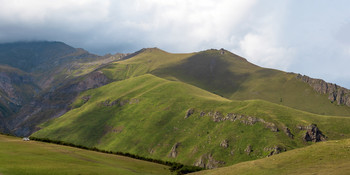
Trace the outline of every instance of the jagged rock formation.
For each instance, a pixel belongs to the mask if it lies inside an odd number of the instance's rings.
[[[226,140],[223,140],[220,144],[221,147],[226,148],[230,145],[229,144],[228,140],[224,139]]]
[[[170,153],[169,153],[168,157],[172,158],[176,158],[178,153],[177,150],[177,149],[180,145],[179,141],[178,143],[175,143],[171,149]]]
[[[267,157],[271,157],[270,156],[278,154],[284,151],[286,151],[286,149],[278,146],[273,146],[275,147],[270,148],[272,147],[268,147],[264,148],[264,151],[266,151],[270,152]]]
[[[317,92],[323,94],[328,94],[328,99],[332,101],[333,102],[337,102],[338,105],[345,105],[350,107],[350,90],[332,83],[328,83],[323,80],[319,79],[314,79],[304,75],[299,74],[295,77],[298,79],[302,80],[302,81],[307,83]]]
[[[90,96],[84,96],[80,98],[82,99],[84,104],[89,101],[89,99],[92,97]]]
[[[108,106],[108,107],[117,105],[122,106],[126,105],[127,104],[135,104],[139,103],[140,100],[135,98],[133,99],[129,99],[131,100],[127,99],[125,100],[117,99],[111,102],[110,101],[110,100],[103,101],[102,104],[104,106]]]
[[[250,145],[248,145],[244,151],[245,151],[247,155],[251,155],[250,154],[253,150],[252,151],[252,146]]]
[[[218,168],[220,166],[225,164],[225,162],[223,161],[219,161],[214,159],[213,155],[211,153],[209,154],[205,154],[200,157],[194,164],[194,166],[197,166],[203,168],[209,169]]]
[[[207,116],[211,116],[213,121],[216,122],[230,121],[233,122],[237,121],[237,120],[247,125],[252,125],[258,122],[260,122],[264,124],[266,129],[267,128],[269,129],[273,132],[278,132],[279,130],[275,123],[267,122],[263,119],[250,116],[240,115],[242,114],[227,113],[227,115],[225,117],[220,111],[217,111],[213,112],[209,112],[208,111]],[[203,115],[204,117],[205,113],[203,112],[200,113],[201,117]]]
[[[319,129],[316,124],[311,124],[311,125],[304,127],[306,126],[298,126],[298,129],[302,130],[306,130],[305,134],[303,135],[303,139],[304,141],[308,141],[317,142],[324,141],[326,140],[326,136],[322,134],[322,133]]]
[[[285,134],[289,137],[293,139],[294,137],[294,135],[293,135],[288,127],[284,127],[283,130]]]
[[[194,109],[192,108],[190,109],[188,109],[184,118],[186,119],[187,118],[194,113]]]

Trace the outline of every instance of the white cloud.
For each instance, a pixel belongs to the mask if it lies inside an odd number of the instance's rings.
[[[246,56],[249,60],[258,65],[266,67],[282,69],[283,70],[287,70],[292,61],[294,54],[294,49],[290,48],[285,48],[277,45],[276,41],[272,36],[261,34],[254,34],[250,33],[245,35],[244,39],[240,42],[240,48],[244,56]]]
[[[348,9],[349,1],[341,0],[334,2],[323,0],[314,0],[299,2],[288,0],[274,0],[270,1],[256,0],[174,0],[168,1],[160,0],[31,0],[0,0],[0,42],[6,42],[20,40],[55,40],[62,41],[77,47],[82,47],[90,51],[102,54],[109,52],[130,52],[138,50],[144,47],[159,47],[171,52],[190,52],[213,48],[225,48],[245,57],[253,63],[263,66],[308,74],[318,77],[338,77],[350,87],[350,81],[345,78],[350,78],[350,73],[347,68],[350,63],[349,39],[350,13]]]

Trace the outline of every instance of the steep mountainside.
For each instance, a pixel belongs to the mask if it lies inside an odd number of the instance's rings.
[[[306,175],[313,174],[324,175],[328,174],[337,175],[345,175],[350,173],[350,142],[349,138],[344,140],[323,142],[303,148],[293,150],[271,157],[253,161],[248,161],[231,166],[222,168],[194,173],[194,175],[247,175],[255,174],[264,175],[278,175],[282,174],[295,175]]]
[[[239,162],[261,158],[281,152],[308,145],[311,141],[316,142],[331,139],[350,138],[350,117],[323,116],[312,114],[264,101],[258,100],[239,101],[229,100],[185,83],[167,80],[148,74],[140,76],[108,84],[99,88],[89,90],[81,94],[72,105],[73,109],[60,117],[40,125],[42,129],[31,136],[61,141],[109,150],[128,152],[142,156],[174,161],[209,168],[231,165]]]
[[[20,42],[15,43],[0,44],[0,96],[1,94],[0,103],[0,121],[0,131],[7,132],[11,132],[8,130],[14,130],[21,135],[29,134],[34,130],[36,125],[43,121],[61,115],[68,110],[68,105],[75,97],[79,92],[106,84],[108,79],[99,79],[99,72],[89,73],[110,62],[118,60],[126,56],[126,54],[120,54],[101,56],[94,55],[82,49],[77,49],[60,42]],[[22,127],[22,125],[31,127]]]
[[[39,41],[37,42],[24,42],[8,43],[0,44],[0,63],[14,67],[22,70],[26,72],[31,72],[39,70],[47,70],[54,66],[54,64],[48,64],[54,62],[52,63],[58,62],[60,58],[73,53],[78,50],[61,42],[51,42]],[[51,65],[50,67],[46,67],[47,65]]]
[[[38,85],[43,89],[55,88],[63,84],[68,80],[72,78],[86,74],[94,70],[100,66],[109,62],[121,59],[126,54],[107,55],[103,57],[92,54],[82,49],[72,47],[62,42],[55,42],[39,41],[37,42],[23,42],[0,44],[0,64],[7,65],[17,68],[32,75],[37,85]]]
[[[114,80],[119,80],[148,73],[171,80],[184,82],[201,88],[229,99],[241,100],[260,99],[302,110],[318,114],[350,116],[350,107],[339,105],[328,98],[328,94],[321,93],[302,81],[297,74],[259,67],[250,63],[243,58],[224,50],[210,50],[189,54],[171,54],[155,48],[141,50],[138,54],[131,58],[123,61],[116,62],[100,70]]]
[[[19,111],[19,110],[24,104],[28,103],[33,96],[40,90],[34,83],[32,77],[26,73],[18,69],[7,66],[0,65],[0,122],[0,131],[7,129],[6,125],[6,121],[10,115],[12,115]]]
[[[39,96],[34,98],[31,103],[26,105],[16,114],[12,116],[9,122],[8,129],[14,134],[20,136],[26,136],[39,129],[35,126],[50,119],[58,117],[62,115],[68,111],[71,107],[69,106],[73,101],[79,93],[92,88],[96,88],[105,85],[111,81],[100,71],[96,71],[67,81],[62,85],[54,90],[46,93],[44,93]]]

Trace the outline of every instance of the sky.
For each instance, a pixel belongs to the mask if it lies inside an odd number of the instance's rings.
[[[148,47],[157,47],[166,51],[176,53],[194,52],[213,48],[217,49],[224,48],[245,58],[249,61],[259,66],[277,69],[289,72],[301,73],[315,78],[319,78],[350,88],[350,0],[309,0],[305,1],[285,0],[156,0],[0,0],[0,43],[20,41],[45,40],[52,41],[62,41],[74,47],[83,48],[93,53],[103,55],[109,53],[130,53]]]

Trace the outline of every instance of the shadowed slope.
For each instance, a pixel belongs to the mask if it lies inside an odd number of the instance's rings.
[[[306,83],[296,78],[297,74],[283,72],[281,71],[259,67],[250,63],[243,58],[224,50],[210,50],[189,54],[173,54],[154,48],[152,49],[145,49],[141,51],[136,55],[124,61],[116,62],[100,70],[112,79],[116,80],[120,80],[148,73],[170,80],[181,81],[201,88],[230,99],[241,100],[260,99],[306,111],[318,114],[329,115],[337,115],[350,116],[350,107],[334,104],[328,99],[328,95],[318,93]]]

